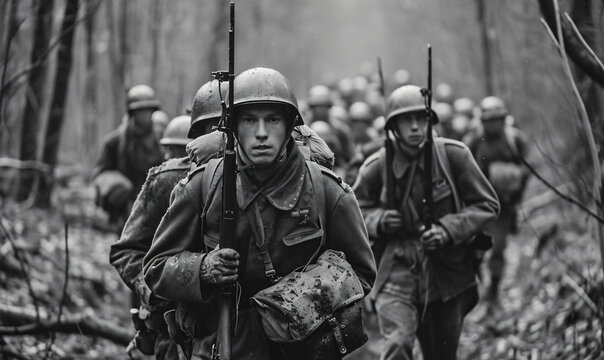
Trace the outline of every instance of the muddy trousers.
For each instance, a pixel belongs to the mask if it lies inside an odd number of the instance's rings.
[[[493,236],[493,248],[491,249],[488,264],[491,280],[487,295],[488,300],[493,300],[497,298],[499,285],[502,278],[505,266],[505,259],[504,255],[507,244],[507,240],[510,233],[512,232],[516,215],[516,211],[511,207],[509,208],[503,208],[499,216],[496,221],[492,223],[487,232]]]
[[[424,360],[453,360],[457,358],[456,354],[464,319],[467,314],[476,304],[478,300],[477,287],[472,287],[459,295],[445,302],[435,301],[428,304],[425,313],[422,319],[423,305],[415,301],[411,302],[408,297],[404,295],[400,296],[386,292],[380,293],[376,299],[376,305],[381,331],[386,341],[380,360],[411,360],[414,342],[416,335],[420,343]]]

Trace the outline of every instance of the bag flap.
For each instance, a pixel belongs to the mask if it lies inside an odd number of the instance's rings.
[[[254,295],[251,300],[258,310],[265,330],[269,339],[276,342],[289,342],[303,340],[315,330],[336,311],[362,298],[364,294],[359,280],[342,252],[327,250],[318,258],[316,263],[299,272],[293,272],[282,278],[278,283],[263,290]]]

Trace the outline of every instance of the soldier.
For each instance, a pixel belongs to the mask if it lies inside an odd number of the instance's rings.
[[[163,137],[164,132],[170,121],[169,116],[165,112],[160,110],[157,110],[152,113],[151,118],[153,125],[153,130],[156,137],[158,141]]]
[[[267,340],[266,328],[260,328],[256,311],[249,301],[252,296],[273,284],[274,280],[308,264],[321,250],[330,249],[342,251],[362,286],[362,293],[368,293],[374,280],[375,266],[361,214],[352,191],[327,170],[311,162],[306,162],[291,137],[293,126],[302,124],[295,97],[287,80],[282,74],[272,69],[254,68],[239,74],[234,83],[235,130],[238,171],[236,183],[237,204],[236,249],[219,249],[220,210],[222,206],[222,181],[212,180],[222,178],[222,160],[214,160],[190,173],[173,191],[173,201],[157,230],[153,244],[144,261],[145,280],[153,292],[164,298],[179,302],[176,319],[182,331],[192,338],[194,355],[206,359],[210,358],[212,344],[215,343],[217,327],[214,321],[218,308],[214,300],[223,284],[237,283],[237,306],[233,320],[232,359],[290,359],[293,354],[283,354],[285,345]],[[314,347],[305,350],[312,352]]]
[[[464,317],[477,303],[478,296],[473,248],[476,237],[488,223],[496,218],[499,207],[494,191],[474,161],[468,148],[459,142],[435,136],[433,145],[432,190],[434,203],[432,216],[435,221],[431,228],[424,229],[418,214],[422,214],[424,154],[428,117],[421,89],[413,84],[397,88],[388,99],[386,125],[387,141],[384,147],[367,159],[361,168],[353,188],[361,207],[370,237],[375,243],[385,248],[379,264],[376,283],[372,291],[379,320],[380,330],[387,340],[380,359],[411,359],[414,341],[417,335],[425,359],[455,359]]]
[[[154,233],[168,207],[170,194],[175,185],[197,164],[192,164],[184,152],[185,157],[171,157],[159,166],[150,169],[148,176],[138,196],[119,240],[110,246],[110,261],[128,287],[135,292],[141,303],[141,309],[133,315],[139,323],[144,322],[144,328],[139,330],[137,341],[139,349],[147,354],[155,354],[156,359],[179,359],[175,343],[170,340],[162,313],[175,306],[156,297],[143,282],[142,267],[143,257],[150,248]],[[192,137],[198,137],[198,142],[205,145],[205,156],[199,156],[198,161],[205,161],[219,153],[221,135],[217,133],[208,133],[218,124],[222,112],[217,81],[211,81],[201,86],[194,97],[191,116],[178,116],[170,122],[162,140],[164,146],[179,146],[182,150],[176,152],[171,149],[165,152],[169,156],[182,155],[186,144],[190,142]]]
[[[323,85],[316,85],[309,90],[308,103],[310,111],[310,117],[305,120],[308,125],[315,121],[325,121],[333,128],[339,140],[340,146],[340,152],[335,154],[336,160],[341,166],[350,160],[353,155],[354,149],[354,142],[352,132],[349,126],[344,122],[337,118],[330,116],[330,110],[333,105],[333,101],[330,89]]]
[[[529,176],[529,172],[520,159],[526,157],[528,150],[528,144],[525,135],[518,129],[505,124],[509,113],[502,99],[494,96],[490,96],[483,99],[480,104],[482,125],[482,133],[476,135],[470,142],[469,146],[478,164],[497,192],[501,206],[501,212],[498,218],[491,226],[489,231],[493,236],[493,246],[488,263],[491,279],[487,292],[486,299],[492,301],[497,300],[499,286],[503,273],[505,263],[504,252],[506,247],[508,235],[516,232],[517,205],[521,200]]]
[[[191,115],[180,115],[171,120],[166,127],[160,141],[160,145],[162,145],[164,152],[165,160],[187,157],[186,146],[192,139],[187,137],[191,126]]]
[[[155,95],[155,91],[147,85],[138,85],[131,88],[127,94],[127,114],[124,122],[104,139],[101,153],[96,163],[93,173],[94,184],[97,190],[97,203],[109,213],[110,221],[117,233],[121,232],[122,227],[130,211],[131,205],[144,183],[148,170],[152,167],[160,164],[163,160],[163,155],[157,139],[154,134],[151,116],[153,112],[159,109],[160,104]]]
[[[442,103],[437,103],[432,107],[437,116],[439,120],[436,131],[439,136],[445,137],[451,139],[460,141],[462,137],[456,130],[453,126],[453,110],[452,106],[447,103],[440,102]]]

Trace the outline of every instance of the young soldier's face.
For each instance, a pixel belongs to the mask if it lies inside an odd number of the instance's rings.
[[[425,141],[428,122],[425,112],[421,112],[415,112],[399,115],[395,120],[395,126],[401,140],[407,145],[413,147],[418,147]]]
[[[272,104],[251,104],[238,107],[236,113],[236,119],[239,145],[243,150],[248,158],[256,165],[270,165],[278,156],[287,135],[287,120],[288,112],[284,107]]]

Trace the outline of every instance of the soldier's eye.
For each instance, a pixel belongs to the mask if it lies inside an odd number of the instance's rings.
[[[244,123],[248,124],[253,123],[254,119],[253,117],[249,116],[243,116],[241,120]]]
[[[269,117],[268,121],[271,123],[278,123],[284,120],[283,119],[281,116],[272,116],[270,117]]]

